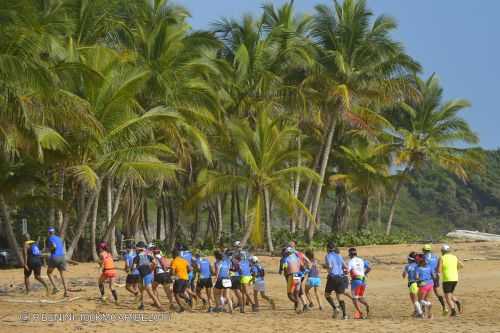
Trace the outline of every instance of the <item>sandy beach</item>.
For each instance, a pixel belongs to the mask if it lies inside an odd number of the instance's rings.
[[[336,320],[331,318],[331,310],[322,296],[324,311],[315,308],[309,312],[298,315],[294,313],[292,304],[287,299],[283,277],[277,274],[279,257],[260,257],[267,271],[266,282],[269,293],[276,301],[277,309],[273,311],[264,302],[259,313],[210,314],[198,309],[191,313],[160,313],[151,306],[151,302],[146,299],[146,309],[142,311],[135,310],[132,296],[122,287],[118,288],[120,305],[104,304],[97,300],[98,292],[96,281],[98,274],[97,264],[89,263],[69,266],[67,277],[69,281],[71,302],[51,303],[21,303],[25,300],[63,301],[62,293],[46,298],[38,282],[32,282],[34,290],[30,296],[24,295],[22,289],[23,277],[21,269],[0,270],[0,332],[64,333],[69,332],[182,332],[186,333],[205,332],[325,332],[350,330],[361,333],[396,332],[472,332],[500,332],[500,243],[473,242],[452,244],[456,254],[466,261],[456,293],[464,302],[465,312],[458,318],[442,317],[437,299],[432,295],[434,320],[419,320],[411,317],[412,308],[408,298],[406,282],[400,277],[407,253],[411,250],[418,250],[422,245],[370,246],[358,248],[358,253],[372,262],[373,270],[369,275],[367,295],[372,308],[371,318],[367,320]],[[65,321],[57,320],[58,314],[65,314]],[[120,272],[120,282],[124,283],[125,272]],[[348,301],[348,310],[352,317],[353,307]],[[325,253],[317,253],[317,258],[322,258]],[[162,301],[166,304],[166,298],[162,292]],[[325,279],[321,278],[323,291]],[[342,248],[342,254],[346,255],[346,250]],[[100,314],[100,318],[91,317]],[[116,264],[121,267],[122,261]]]

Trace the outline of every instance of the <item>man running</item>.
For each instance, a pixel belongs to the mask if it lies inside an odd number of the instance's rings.
[[[458,273],[459,269],[463,268],[463,264],[456,256],[452,254],[450,246],[444,244],[441,249],[442,255],[439,261],[439,271],[442,275],[443,281],[443,289],[446,301],[448,306],[451,310],[451,316],[456,316],[460,313],[462,313],[463,308],[461,303],[454,295],[454,291],[458,282]]]
[[[342,319],[348,319],[345,302],[343,299],[347,285],[347,278],[345,274],[347,267],[342,257],[338,252],[338,250],[333,242],[329,242],[327,245],[327,254],[325,257],[325,267],[328,272],[327,280],[325,288],[325,297],[327,301],[333,308],[333,318],[337,317],[339,311],[331,295],[334,291],[342,313]]]
[[[165,257],[161,253],[160,248],[155,246],[152,250],[155,266],[154,276],[154,280],[152,288],[156,296],[159,300],[158,286],[162,286],[169,301],[170,309],[175,309],[173,300],[172,289],[171,269]]]
[[[256,307],[253,300],[251,296],[251,284],[253,279],[251,271],[250,262],[247,257],[242,257],[240,252],[237,258],[239,261],[239,268],[241,288],[242,298],[242,304],[240,307],[240,311],[244,314],[244,305],[248,302],[252,305],[252,311],[256,312]]]
[[[100,259],[99,266],[102,267],[102,272],[98,280],[98,285],[101,296],[101,300],[104,302],[106,300],[105,297],[104,283],[107,282],[115,303],[116,305],[118,302],[118,298],[116,290],[114,288],[114,282],[117,276],[117,273],[114,265],[114,261],[112,255],[108,252],[108,248],[107,243],[101,242],[98,246],[97,250]]]
[[[254,281],[254,297],[255,311],[259,311],[259,302],[258,298],[259,292],[263,299],[269,302],[273,311],[276,308],[274,300],[267,296],[265,288],[265,281],[264,279],[265,273],[264,269],[260,263],[258,257],[254,256],[250,258],[251,266],[251,270]]]
[[[438,262],[439,260],[437,256],[432,252],[432,248],[431,244],[425,244],[422,250],[427,264],[432,271],[433,287],[433,291],[438,300],[441,305],[443,314],[445,315],[448,313],[448,309],[446,307],[444,299],[439,290],[440,284],[440,277],[438,267]]]
[[[179,307],[181,313],[185,310],[192,310],[192,301],[187,295],[187,290],[189,286],[189,272],[191,272],[191,267],[187,261],[182,257],[181,258],[180,253],[178,250],[174,250],[172,255],[173,259],[171,263],[172,274],[176,275],[173,288],[174,296]]]
[[[55,294],[59,291],[56,286],[52,277],[54,269],[58,270],[60,275],[64,290],[64,297],[69,297],[64,277],[64,272],[66,269],[65,256],[65,252],[64,245],[60,237],[55,234],[55,228],[49,226],[48,231],[47,247],[50,252],[48,263],[47,275],[51,284],[53,288],[53,294]]]
[[[208,305],[208,312],[213,312],[212,303],[212,289],[213,287],[212,276],[214,273],[209,259],[199,253],[199,252],[195,254],[194,267],[198,275],[198,280],[196,286],[196,290],[197,296],[201,299],[204,304],[207,303]],[[206,296],[206,300],[202,295],[202,290],[205,290]]]
[[[49,289],[47,283],[43,280],[41,276],[42,258],[42,253],[39,248],[37,242],[29,239],[29,236],[27,236],[24,244],[23,251],[24,277],[25,286],[27,295],[30,291],[30,283],[29,278],[33,272],[35,279],[41,283],[44,287],[46,291],[46,295],[49,296]]]
[[[365,279],[366,275],[370,270],[370,268],[366,261],[359,257],[358,257],[356,248],[350,248],[348,252],[350,260],[348,264],[348,270],[351,280],[351,292],[353,300],[353,303],[356,309],[355,319],[363,319],[363,313],[361,310],[360,303],[364,305],[366,310],[366,317],[370,316],[369,315],[369,305],[366,300],[364,296],[366,288],[366,284]]]
[[[422,310],[421,305],[418,300],[418,291],[419,289],[417,284],[417,280],[416,273],[418,266],[416,262],[416,256],[417,254],[413,251],[408,255],[407,259],[408,263],[405,266],[402,275],[403,279],[407,278],[408,282],[409,296],[413,306],[414,306],[414,316],[418,317],[422,317]]]
[[[294,304],[295,309],[297,313],[301,313],[304,309],[304,305],[301,296],[301,280],[302,276],[300,268],[301,268],[300,260],[295,253],[295,249],[289,246],[286,250],[287,256],[285,260],[287,281],[287,293],[288,297]]]
[[[416,275],[417,281],[419,288],[418,298],[420,303],[423,310],[426,314],[428,319],[432,319],[432,313],[431,311],[432,307],[432,303],[428,299],[429,295],[433,288],[433,270],[431,266],[427,262],[423,255],[417,255],[416,259],[418,266],[416,271]]]
[[[233,306],[231,298],[229,294],[229,289],[231,286],[230,272],[231,262],[228,256],[223,256],[220,251],[214,251],[215,263],[215,278],[216,282],[214,288],[214,293],[216,305],[214,312],[223,312],[226,300],[228,304],[228,311],[232,314]]]
[[[142,241],[137,243],[136,248],[136,253],[131,270],[134,271],[136,268],[139,272],[140,276],[142,280],[142,284],[140,290],[140,304],[138,309],[143,311],[144,307],[143,297],[145,289],[149,296],[153,301],[155,306],[161,311],[165,311],[161,304],[159,300],[154,293],[152,289],[152,285],[154,280],[154,272],[155,266],[153,257],[145,252],[146,248],[146,244]]]
[[[136,268],[132,271],[133,261],[137,254],[136,253],[133,244],[129,243],[127,246],[127,251],[124,255],[124,259],[125,265],[124,269],[127,273],[126,282],[126,290],[133,294],[136,297],[135,302],[139,302],[139,283],[141,279],[139,272]]]
[[[226,252],[226,256],[230,259],[231,264],[230,271],[231,288],[230,288],[236,297],[238,304],[239,309],[240,307],[240,312],[244,313],[244,306],[242,298],[241,290],[240,271],[239,261],[237,255],[230,251],[231,252]]]

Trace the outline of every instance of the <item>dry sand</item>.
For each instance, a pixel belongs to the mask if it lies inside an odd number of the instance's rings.
[[[436,297],[431,297],[434,307],[434,320],[419,320],[411,318],[412,307],[408,299],[406,283],[400,276],[406,255],[410,250],[419,249],[421,245],[372,246],[358,248],[359,254],[373,262],[373,270],[369,277],[367,295],[372,308],[372,315],[370,320],[352,320],[344,321],[331,319],[331,310],[324,300],[324,311],[316,309],[298,316],[294,313],[292,304],[287,300],[283,277],[275,273],[279,258],[260,257],[267,271],[266,282],[269,293],[276,301],[278,307],[274,312],[265,303],[259,313],[210,314],[199,311],[192,313],[170,314],[151,322],[124,320],[123,314],[135,313],[147,316],[159,315],[147,301],[145,311],[131,310],[133,303],[132,297],[123,288],[119,288],[120,305],[102,304],[96,300],[98,292],[95,282],[98,271],[95,264],[82,264],[70,267],[67,274],[71,287],[82,289],[71,293],[71,297],[82,297],[70,303],[46,304],[9,303],[6,300],[46,300],[40,287],[28,297],[17,286],[22,285],[22,269],[0,271],[0,332],[55,332],[59,333],[74,332],[183,332],[187,333],[202,332],[236,332],[257,333],[274,332],[326,332],[350,330],[356,332],[436,332],[500,332],[500,243],[457,243],[452,245],[461,259],[482,259],[466,261],[456,293],[465,303],[465,313],[458,318],[442,317]],[[44,322],[39,319],[23,322],[18,319],[24,312],[41,314],[65,313],[74,314],[76,320],[61,322]],[[79,321],[80,314],[96,312],[119,315],[115,321]],[[62,300],[62,294],[48,298],[53,301]],[[348,301],[348,310],[352,315],[353,307]],[[166,304],[166,297],[162,294],[162,301]],[[318,253],[317,257],[322,257],[324,253]],[[121,272],[122,283],[125,272]],[[322,290],[325,282],[322,278]],[[33,287],[39,283],[33,282]]]

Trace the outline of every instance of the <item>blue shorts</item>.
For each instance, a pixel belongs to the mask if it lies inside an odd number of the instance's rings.
[[[192,271],[188,273],[188,279],[190,282],[193,281],[194,277],[194,275],[193,271]]]
[[[154,273],[152,272],[149,274],[148,274],[142,278],[144,287],[145,286],[152,285],[154,280]]]
[[[361,286],[365,286],[365,282],[362,280],[356,280],[356,279],[351,281],[351,291],[357,290],[355,289],[359,287]]]
[[[307,285],[310,287],[319,287],[321,282],[321,281],[320,277],[309,277],[307,281]]]

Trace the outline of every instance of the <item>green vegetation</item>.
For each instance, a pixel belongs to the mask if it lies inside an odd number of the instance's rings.
[[[496,230],[498,212],[498,154],[488,152],[483,169],[482,153],[473,147],[479,140],[459,114],[470,104],[464,100],[443,101],[443,90],[436,76],[420,79],[421,65],[406,52],[403,43],[392,38],[397,23],[389,16],[372,14],[365,0],[345,0],[317,6],[312,13],[296,14],[292,1],[279,8],[265,4],[259,17],[222,18],[205,31],[193,31],[187,22],[188,11],[167,0],[0,0],[0,199],[1,241],[18,255],[21,236],[20,220],[27,219],[31,237],[44,236],[47,225],[56,226],[67,247],[67,256],[83,260],[96,259],[95,242],[107,240],[116,256],[122,238],[156,240],[169,249],[179,240],[204,249],[235,239],[272,250],[290,236],[313,246],[334,238],[340,245],[399,242],[440,235],[454,225]]]

